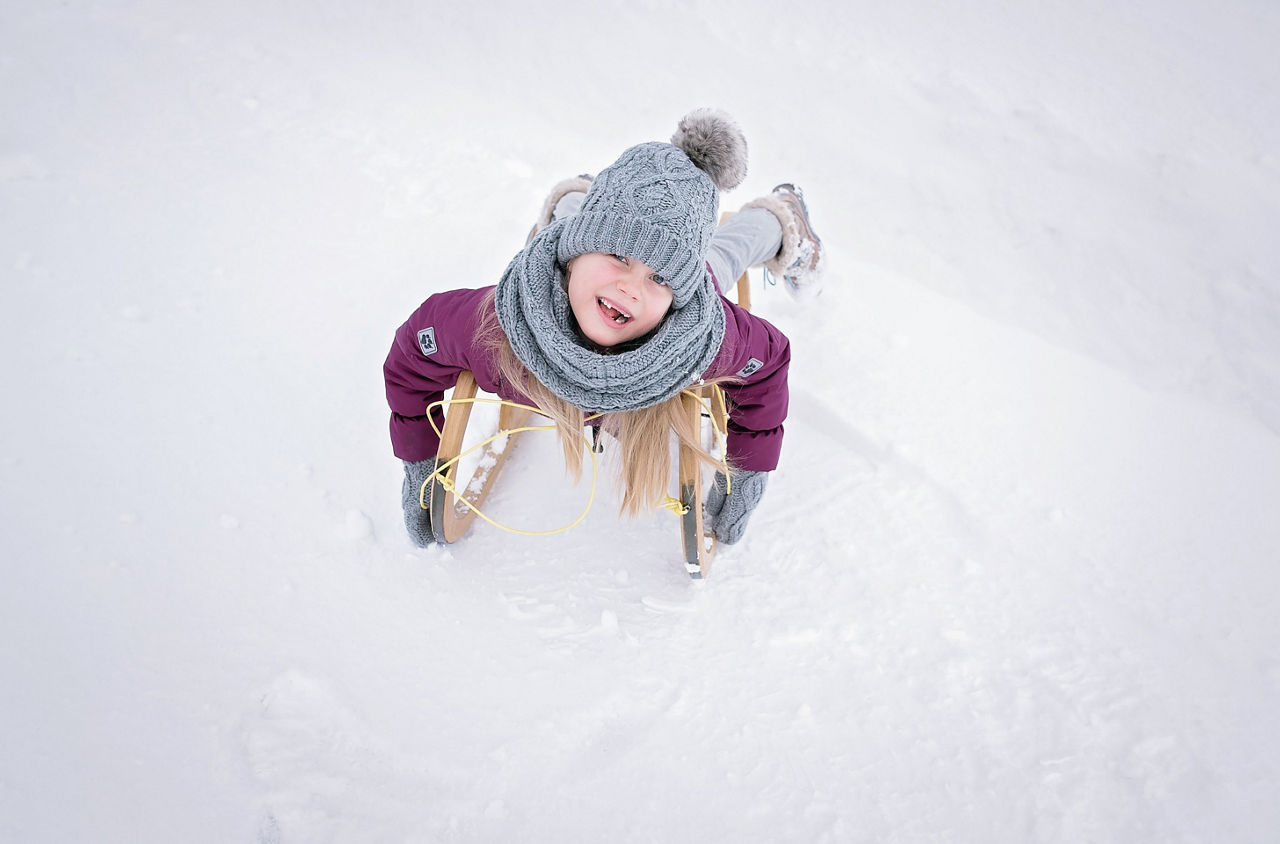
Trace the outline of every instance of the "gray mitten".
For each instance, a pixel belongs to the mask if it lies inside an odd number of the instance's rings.
[[[764,494],[768,476],[768,472],[744,470],[733,471],[731,491],[725,495],[726,479],[723,473],[717,472],[712,486],[707,495],[704,510],[704,516],[707,528],[714,533],[718,540],[726,544],[734,544],[741,539],[750,516]]]
[[[431,527],[430,511],[421,506],[422,487],[436,470],[436,458],[431,458],[426,460],[413,462],[404,461],[405,476],[402,488],[402,503],[407,531],[414,544],[420,547],[430,547],[436,540]]]

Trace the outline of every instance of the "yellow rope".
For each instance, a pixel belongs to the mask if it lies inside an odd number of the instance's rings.
[[[727,428],[728,420],[727,401],[722,390],[718,384],[710,384],[713,399],[709,399],[690,389],[682,392],[695,399],[713,421],[713,432],[720,451],[720,462],[723,473],[726,479],[726,496],[731,492],[732,482],[727,460]],[[715,421],[715,410],[717,406],[723,409],[719,416],[719,425]],[[689,509],[681,505],[684,509],[679,513],[683,515]]]
[[[676,515],[682,516],[688,513],[690,508],[679,499],[669,495],[664,498],[662,506]]]
[[[726,496],[731,490],[731,476],[727,462],[727,439],[726,435],[728,418],[727,411],[727,404],[722,391],[718,384],[711,384],[713,398],[709,400],[692,389],[683,391],[683,393],[692,397],[713,420],[713,429],[720,452],[720,463],[726,478]],[[691,508],[681,500],[669,495],[664,498],[661,506],[679,516],[685,516]],[[725,409],[720,414],[719,424],[716,424],[714,415],[716,407]]]
[[[429,509],[427,490],[432,483],[439,483],[447,492],[490,525],[507,532],[527,536],[547,536],[568,531],[583,521],[594,503],[598,474],[598,463],[595,451],[585,436],[583,442],[587,447],[591,462],[591,484],[586,505],[581,513],[567,525],[549,530],[531,531],[510,527],[494,520],[463,496],[448,474],[448,470],[464,458],[501,438],[531,431],[555,431],[555,424],[524,426],[501,430],[443,463],[438,463],[434,472],[423,483],[419,492],[419,504],[422,509]],[[444,436],[432,415],[432,410],[454,404],[493,404],[541,413],[537,407],[501,399],[471,397],[460,399],[442,399],[427,405],[427,417],[438,438]],[[727,428],[727,406],[718,385],[712,385],[713,395],[720,393],[719,407],[726,408],[720,415],[720,424],[712,424],[720,447],[721,461],[726,479],[730,477],[727,464],[727,443],[724,432]],[[662,505],[677,515],[685,515],[690,508],[677,499],[668,495]],[[709,400],[692,390],[682,391],[691,396],[711,415],[715,413],[714,406]],[[600,418],[605,414],[597,413],[583,418],[584,423]]]
[[[530,431],[555,430],[555,424],[546,424],[503,429],[447,461],[437,465],[435,472],[424,481],[420,490],[419,503],[423,509],[430,509],[426,499],[427,489],[433,482],[440,483],[448,493],[486,522],[506,532],[527,536],[547,536],[568,531],[585,519],[594,501],[598,472],[598,464],[594,450],[588,447],[591,463],[591,483],[587,503],[583,510],[573,521],[561,527],[543,531],[529,531],[511,527],[494,520],[463,496],[448,476],[448,470],[468,455],[485,447],[501,438]],[[443,399],[427,405],[428,420],[439,438],[443,434],[431,413],[434,408],[455,404],[476,403],[494,404],[541,413],[538,408],[502,399],[492,399],[481,397],[473,397],[462,399]],[[601,413],[583,418],[584,423],[601,417]],[[584,444],[590,446],[584,436]]]

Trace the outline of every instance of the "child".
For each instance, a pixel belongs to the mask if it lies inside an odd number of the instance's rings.
[[[746,177],[747,149],[742,133],[726,114],[702,108],[683,117],[670,143],[645,143],[631,148],[595,178],[568,179],[553,189],[524,249],[512,260],[496,287],[453,290],[431,296],[399,329],[384,366],[393,451],[404,462],[403,507],[410,539],[424,547],[437,540],[419,495],[434,473],[439,440],[425,409],[455,383],[460,369],[471,369],[481,390],[538,407],[555,425],[571,473],[581,472],[584,414],[604,413],[602,427],[618,441],[624,510],[631,514],[661,502],[667,493],[671,434],[713,463],[680,407],[680,392],[705,380],[720,383],[729,402],[727,456],[732,484],[718,471],[705,503],[706,523],[722,543],[738,542],[778,460],[788,400],[789,341],[776,327],[736,306],[720,293],[749,266],[765,265],[795,294],[816,291],[823,255],[799,190],[784,183],[718,227],[718,191],[734,189]]]

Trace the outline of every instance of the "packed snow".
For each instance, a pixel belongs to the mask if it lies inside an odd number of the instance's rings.
[[[1280,823],[1280,324],[1280,7],[1268,2],[728,3],[158,2],[5,3],[0,13],[0,338],[6,401],[0,457],[4,582],[0,595],[0,840],[31,842],[1131,842],[1276,841]],[[821,299],[801,304],[756,279],[755,310],[793,338],[792,403],[783,461],[742,543],[720,552],[706,581],[687,577],[671,513],[620,521],[608,464],[585,522],[552,538],[511,535],[482,522],[450,548],[414,549],[402,528],[399,462],[390,454],[380,366],[395,329],[431,292],[496,282],[556,180],[605,167],[629,144],[668,137],[680,115],[705,105],[737,117],[751,145],[751,176],[722,202],[727,211],[789,179],[805,188],[831,267]],[[591,492],[565,478],[554,441],[533,433],[514,443],[489,514],[525,531],[571,522]]]

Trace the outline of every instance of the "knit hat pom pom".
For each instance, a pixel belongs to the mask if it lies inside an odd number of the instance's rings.
[[[682,150],[698,168],[707,173],[719,190],[728,192],[743,182],[747,174],[748,152],[745,137],[732,118],[723,112],[707,108],[701,108],[687,114],[680,121],[671,143]]]

